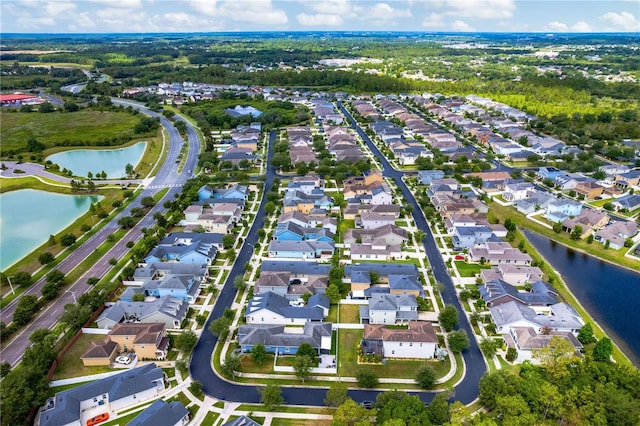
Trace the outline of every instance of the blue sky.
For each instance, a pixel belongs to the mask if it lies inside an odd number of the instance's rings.
[[[1,0],[0,5],[0,25],[2,33],[101,33],[124,32],[206,32],[229,31],[348,31],[352,30],[427,31],[554,32],[640,32],[640,0],[601,1],[569,0],[559,1],[543,0],[272,0]]]

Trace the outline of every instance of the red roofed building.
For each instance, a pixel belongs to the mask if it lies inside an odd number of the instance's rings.
[[[33,103],[38,100],[38,96],[30,94],[21,94],[17,93],[15,94],[0,94],[0,104],[5,105],[15,105],[20,104],[25,102],[29,103]]]

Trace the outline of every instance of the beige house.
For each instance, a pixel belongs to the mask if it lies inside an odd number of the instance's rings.
[[[117,343],[119,351],[131,351],[135,352],[139,359],[164,359],[168,352],[169,343],[167,338],[165,325],[161,323],[148,324],[142,323],[122,323],[114,326],[109,334],[110,340]]]
[[[89,348],[81,357],[84,366],[110,366],[118,353],[118,347],[117,343],[111,341],[109,337],[106,337],[102,343],[91,342],[91,346]]]

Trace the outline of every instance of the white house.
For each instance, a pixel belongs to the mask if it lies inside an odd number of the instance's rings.
[[[328,314],[330,302],[328,298],[322,294],[315,294],[309,298],[306,306],[292,306],[290,301],[287,298],[271,292],[257,294],[248,302],[245,314],[245,319],[247,324],[268,324],[291,325],[303,325],[307,322],[312,321],[321,322]]]
[[[510,301],[490,308],[490,313],[499,333],[506,334],[512,327],[532,327],[538,335],[546,329],[551,332],[570,332],[575,334],[584,324],[583,320],[575,310],[569,305],[563,302],[557,303],[546,308],[535,310],[531,307],[525,306],[514,301]]]
[[[399,329],[395,328],[391,329],[384,325],[364,324],[364,334],[361,343],[362,352],[365,354],[372,354],[382,358],[429,359],[434,358],[438,340],[434,329],[430,322],[416,321],[410,321],[408,328]]]

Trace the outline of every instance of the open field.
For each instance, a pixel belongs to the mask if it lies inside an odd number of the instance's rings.
[[[114,138],[133,136],[133,129],[139,118],[125,112],[81,110],[73,113],[63,112],[41,113],[3,112],[0,136],[4,150],[11,150],[26,151],[26,143],[28,139],[34,138],[49,148],[60,145],[71,146],[87,146],[103,144]],[[49,153],[45,151],[45,155]]]

